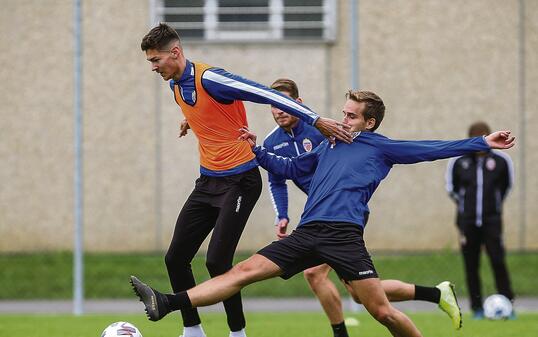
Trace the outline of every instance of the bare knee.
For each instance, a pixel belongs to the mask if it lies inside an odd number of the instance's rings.
[[[390,305],[382,305],[375,308],[369,310],[370,314],[378,321],[382,324],[385,325],[390,325],[394,320],[395,319],[394,310]]]
[[[317,288],[326,278],[326,276],[318,271],[314,269],[309,269],[304,271],[304,277],[313,289]]]
[[[259,268],[247,260],[239,263],[227,272],[232,274],[234,278],[238,281],[241,286],[245,286],[251,283],[256,281],[256,279],[259,269]]]

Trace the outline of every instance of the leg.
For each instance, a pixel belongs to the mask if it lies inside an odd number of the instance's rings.
[[[304,276],[308,283],[311,289],[318,298],[331,324],[341,324],[344,320],[341,299],[338,290],[332,281],[327,277],[331,269],[326,263],[322,265],[310,268],[304,271]]]
[[[240,263],[226,273],[202,283],[187,291],[183,291],[175,294],[163,294],[145,284],[134,276],[131,276],[131,284],[135,293],[144,304],[146,313],[149,319],[153,321],[157,321],[163,318],[171,311],[189,309],[201,306],[205,306],[217,303],[226,299],[239,292],[242,288],[251,283],[281,275],[282,271],[277,265],[262,255],[256,254],[248,259]]]
[[[173,236],[168,250],[165,256],[165,261],[172,288],[174,292],[180,292],[192,288],[195,284],[194,278],[191,267],[191,262],[198,249],[213,227],[215,223],[218,213],[218,209],[204,203],[193,201],[190,196],[179,214]],[[200,324],[200,318],[196,309],[186,309],[181,311],[184,327],[190,327]]]
[[[482,309],[481,282],[479,274],[481,241],[480,236],[480,229],[469,223],[461,234],[461,248],[463,255],[466,275],[466,279],[471,305],[471,309],[476,312],[480,312]]]
[[[208,248],[206,263],[207,268],[211,277],[215,277],[224,273],[232,268],[234,254],[241,235],[253,208],[258,199],[261,192],[261,177],[257,169],[245,173],[237,186],[233,186],[227,194],[219,213]],[[224,301],[224,306],[230,331],[238,331],[244,328],[246,324],[242,306],[241,296],[239,292]]]
[[[384,292],[379,279],[377,278],[367,278],[369,279],[356,280],[348,282],[353,292],[358,297],[360,301],[374,318],[387,327],[393,336],[422,336],[420,332],[409,318],[404,314],[393,307],[389,302]]]
[[[485,229],[485,245],[487,254],[488,254],[491,266],[494,273],[497,291],[511,300],[515,299],[511,286],[508,270],[505,261],[505,251],[502,240],[502,225],[499,223],[488,223]]]
[[[243,288],[249,284],[282,275],[282,270],[276,264],[260,254],[255,254],[248,259],[236,265],[232,269],[225,273],[200,284],[197,286],[187,291],[192,307],[206,306],[217,303],[226,299],[237,293]]]

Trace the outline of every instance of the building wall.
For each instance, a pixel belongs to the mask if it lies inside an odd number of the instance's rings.
[[[506,204],[506,243],[510,249],[520,248],[521,237],[527,249],[538,249],[538,227],[536,209],[538,179],[532,175],[532,167],[538,165],[537,141],[531,138],[533,127],[538,126],[536,97],[538,78],[538,5],[532,0],[526,2],[526,119],[523,123],[519,111],[518,1],[414,1],[363,0],[358,7],[360,88],[373,90],[384,99],[388,111],[379,132],[396,139],[452,139],[465,137],[468,125],[479,118],[488,121],[493,129],[510,128],[517,136],[525,133],[527,137],[509,152],[520,174],[524,158],[527,176],[516,175],[516,185]],[[140,39],[148,31],[149,9],[147,1],[84,1],[84,203],[85,247],[90,251],[166,250],[180,207],[186,199],[198,174],[197,142],[192,134],[177,140],[178,124],[182,116],[166,84],[149,71],[150,67],[139,47]],[[0,15],[0,47],[8,52],[0,53],[1,70],[0,111],[0,252],[71,249],[73,232],[73,11],[71,1],[46,2],[3,0]],[[340,1],[337,39],[334,44],[202,44],[184,43],[187,58],[208,63],[266,84],[280,77],[290,77],[298,82],[304,102],[322,115],[338,119],[350,81],[349,2]],[[426,250],[457,247],[457,234],[454,225],[454,206],[444,192],[445,161],[395,168],[371,200],[371,219],[366,234],[369,249]],[[274,239],[273,212],[266,184],[239,245],[242,250],[254,250]],[[268,107],[247,103],[249,125],[261,138],[275,126]],[[290,187],[290,216],[296,224],[306,197],[294,187]],[[526,232],[520,231],[522,205],[526,205]]]

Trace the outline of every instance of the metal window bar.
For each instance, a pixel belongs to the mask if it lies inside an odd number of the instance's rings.
[[[336,36],[336,0],[326,0],[322,2],[322,6],[285,6],[284,0],[270,0],[267,6],[245,7],[219,7],[219,0],[206,0],[203,7],[166,7],[162,1],[156,1],[155,13],[161,20],[168,15],[180,16],[185,15],[203,15],[203,21],[186,22],[176,21],[168,22],[173,28],[180,30],[203,31],[203,39],[211,41],[228,40],[246,41],[255,40],[277,41],[289,38],[284,35],[284,30],[320,30],[322,36],[308,36],[309,39],[316,39],[328,41],[334,40]],[[268,14],[268,19],[259,21],[235,21],[225,22],[219,21],[219,15],[263,15]],[[299,19],[285,19],[287,14],[302,15],[321,15],[321,20],[313,20],[307,21]]]

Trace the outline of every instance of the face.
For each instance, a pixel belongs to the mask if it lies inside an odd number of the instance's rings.
[[[272,106],[271,107],[271,111],[276,122],[280,127],[287,128],[293,127],[297,122],[298,118],[289,114],[284,112],[276,107]],[[290,94],[287,92],[281,92],[281,93],[291,98]],[[295,100],[300,103],[303,101],[299,98]]]
[[[372,128],[375,124],[375,119],[371,118],[367,120],[364,119],[363,112],[366,108],[366,102],[357,102],[353,100],[348,99],[345,104],[342,111],[344,116],[342,122],[347,125],[351,126],[351,132],[363,131]]]
[[[173,78],[177,80],[179,79],[183,72],[183,69],[181,69],[181,61],[183,56],[180,47],[175,46],[168,50],[162,50],[150,49],[146,51],[146,55],[147,59],[151,64],[151,70],[157,72],[162,76],[163,80],[167,81]]]

